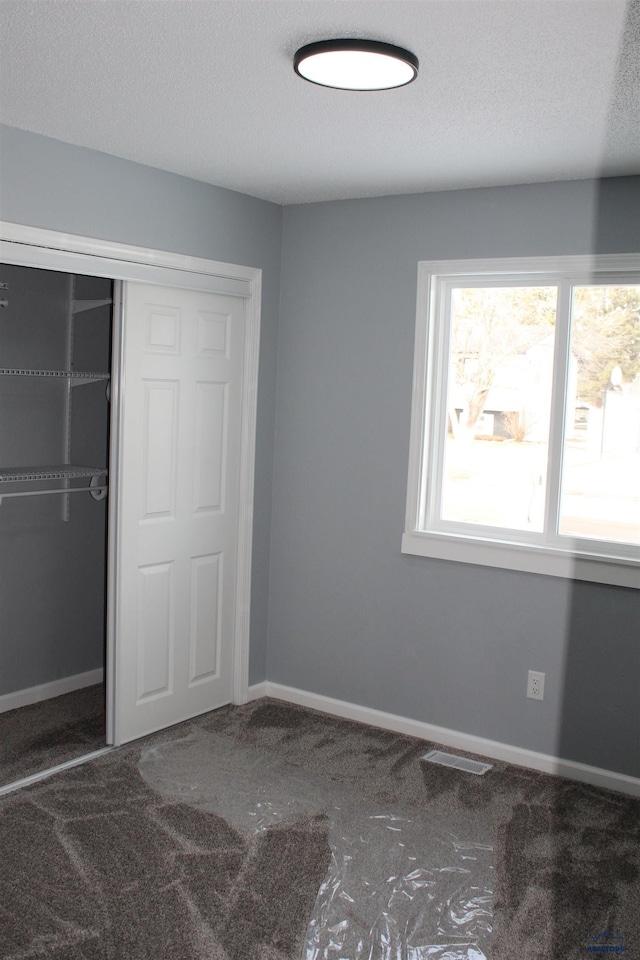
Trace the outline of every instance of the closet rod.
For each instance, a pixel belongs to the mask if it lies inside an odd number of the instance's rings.
[[[103,494],[105,495],[93,498],[99,500],[104,499],[108,490],[108,485],[97,485],[93,486],[68,488],[60,488],[34,491],[30,491],[7,493],[0,493],[0,506],[5,498],[15,497],[36,496],[56,494],[67,494],[81,492],[89,492],[92,494]]]

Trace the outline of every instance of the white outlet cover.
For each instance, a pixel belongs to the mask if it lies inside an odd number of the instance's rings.
[[[543,700],[544,698],[545,675],[543,672],[533,671],[528,671],[527,694],[528,698],[539,700]]]

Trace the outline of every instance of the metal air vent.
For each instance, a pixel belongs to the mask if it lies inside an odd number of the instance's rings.
[[[435,750],[431,750],[422,757],[422,760],[472,773],[477,775],[481,775],[492,769],[492,765],[478,761],[466,757],[462,757]]]

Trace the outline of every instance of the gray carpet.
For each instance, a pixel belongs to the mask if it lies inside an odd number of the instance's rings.
[[[431,824],[451,824],[491,839],[495,849],[496,889],[490,957],[494,960],[568,960],[585,956],[599,934],[622,937],[626,956],[640,958],[640,800],[498,763],[483,778],[419,762],[429,743],[264,699],[243,707],[228,707],[121,749],[0,800],[0,956],[5,960],[166,960],[300,960],[307,925],[329,864],[328,818],[324,813],[275,824],[256,834],[234,828],[225,818],[190,803],[187,783],[184,800],[168,797],[145,782],[136,766],[144,749],[191,733],[218,735],[255,750],[256,757],[277,755],[280,761],[351,794],[369,807],[419,809]]]
[[[101,748],[105,746],[105,702],[103,685],[99,684],[20,708],[0,713],[0,785],[5,785]]]

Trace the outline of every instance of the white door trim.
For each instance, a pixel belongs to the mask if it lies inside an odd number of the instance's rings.
[[[260,332],[262,270],[255,268],[69,234],[18,224],[0,221],[0,261],[9,263],[64,272],[108,277],[114,280],[131,280],[181,288],[203,290],[246,298],[245,315],[246,324],[242,406],[235,628],[233,666],[233,703],[247,703],[250,620],[251,572],[258,375]],[[118,349],[113,351],[117,377],[121,360]],[[115,531],[115,517],[110,519],[110,535]],[[111,465],[114,477],[118,475],[118,462]],[[108,676],[112,676],[113,664],[107,663]],[[108,639],[108,649],[114,650],[113,641]],[[117,582],[111,569],[111,586]],[[114,741],[112,723],[110,743]],[[118,424],[115,418],[113,424],[117,433]],[[112,543],[109,552],[116,553]],[[113,500],[115,510],[117,495]]]
[[[179,254],[56,232],[40,228],[0,221],[0,242],[10,244],[13,252],[11,262],[15,264],[124,280],[131,280],[247,297],[252,296],[252,285],[261,273],[259,269]]]

